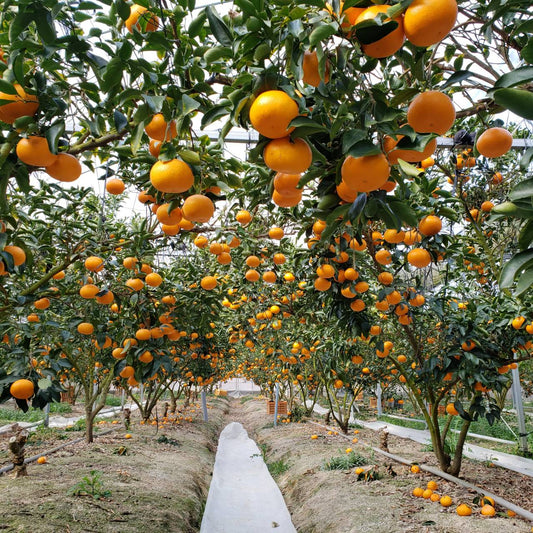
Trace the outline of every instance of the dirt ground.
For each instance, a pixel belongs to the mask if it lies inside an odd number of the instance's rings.
[[[46,465],[28,465],[28,477],[14,480],[8,475],[0,476],[0,531],[49,533],[68,532],[126,533],[142,531],[191,533],[199,530],[212,472],[219,432],[231,421],[242,421],[250,435],[266,450],[266,462],[285,465],[288,469],[275,477],[284,495],[298,533],[491,533],[530,532],[532,525],[520,519],[507,517],[504,509],[497,508],[498,516],[493,518],[482,517],[473,501],[476,495],[451,483],[424,473],[412,474],[408,467],[390,462],[368,448],[378,445],[378,436],[370,430],[360,429],[357,443],[352,443],[339,435],[328,435],[326,430],[310,423],[281,424],[276,428],[272,428],[272,416],[267,415],[264,400],[246,398],[239,399],[209,398],[209,424],[202,423],[199,405],[182,412],[179,425],[170,420],[160,426],[140,424],[138,416],[134,411],[130,439],[126,439],[126,430],[111,420],[98,426],[102,429],[116,428],[114,432],[97,439],[93,445],[75,444],[49,456]],[[464,478],[533,512],[533,480],[499,468],[466,460],[462,473]],[[353,469],[330,471],[323,470],[323,461],[345,455],[347,446],[366,458],[366,466],[375,465],[383,478],[370,482],[358,481]],[[413,442],[389,436],[390,451],[418,463],[435,464],[432,454]],[[439,484],[437,493],[452,496],[454,504],[448,510],[436,503],[410,495],[416,486],[424,487],[432,478]],[[44,435],[31,446],[30,455],[38,454],[65,441]],[[74,487],[90,489],[91,471],[97,471],[101,485],[95,488],[96,496],[74,494]],[[472,517],[460,517],[455,513],[456,504],[469,503],[475,511]],[[390,465],[395,475],[386,470]]]
[[[37,531],[41,533],[76,532],[137,532],[145,529],[151,532],[198,532],[209,486],[218,436],[224,425],[228,404],[226,400],[212,398],[209,402],[209,424],[201,422],[201,411],[196,405],[182,413],[185,418],[192,418],[192,422],[183,419],[178,425],[170,421],[161,427],[150,425],[140,425],[138,415],[132,415],[131,439],[126,439],[126,429],[111,422],[99,425],[103,429],[117,427],[116,432],[97,438],[91,446],[84,443],[74,444],[48,457],[46,465],[32,464],[28,466],[28,477],[13,479],[8,475],[0,476],[0,530],[11,532]],[[52,439],[31,447],[31,454],[39,454],[59,443]],[[101,485],[93,489],[83,479],[94,481],[93,471],[97,471]],[[77,486],[96,495],[74,495],[72,489]]]
[[[455,533],[530,532],[531,524],[516,517],[511,519],[505,515],[505,509],[497,508],[498,516],[491,518],[481,516],[477,505],[472,503],[477,494],[425,473],[412,474],[407,467],[391,461],[370,450],[369,446],[379,446],[378,437],[372,430],[359,429],[357,444],[337,435],[328,435],[327,431],[311,424],[282,424],[276,428],[271,427],[272,417],[267,415],[263,400],[250,400],[238,406],[234,404],[231,411],[236,420],[241,420],[253,438],[259,443],[267,446],[267,462],[286,461],[289,469],[276,478],[284,495],[298,533],[353,533],[357,532],[396,533]],[[476,485],[487,489],[532,512],[533,479],[498,468],[490,468],[481,463],[465,460],[462,476]],[[353,469],[344,471],[326,471],[322,469],[323,461],[345,454],[347,446],[368,459],[368,466],[376,465],[383,478],[372,482],[358,481]],[[389,440],[390,451],[418,463],[435,464],[431,453],[426,452],[416,443],[390,435]],[[446,509],[439,504],[410,495],[416,486],[425,488],[430,479],[438,483],[438,494],[452,496],[454,505]],[[473,516],[460,518],[455,511],[457,503],[467,503],[473,507]],[[387,465],[392,466],[395,476],[387,473]],[[319,435],[315,441],[310,438],[313,434]]]

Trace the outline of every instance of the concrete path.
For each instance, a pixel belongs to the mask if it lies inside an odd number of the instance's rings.
[[[221,433],[209,492],[201,526],[200,533],[296,533],[289,513],[280,490],[272,478],[257,446],[240,423],[232,421]]]
[[[466,443],[463,450],[464,456],[473,459],[481,461],[490,461],[501,467],[532,477],[533,477],[533,460],[518,456],[485,448],[474,444]],[[377,431],[386,428],[390,434],[405,438],[424,444],[431,444],[431,437],[428,430],[417,430],[379,421],[364,421],[351,416],[350,423],[358,424],[363,427]],[[314,411],[324,416],[329,410],[315,404]]]

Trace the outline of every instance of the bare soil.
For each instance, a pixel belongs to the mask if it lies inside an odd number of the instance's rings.
[[[369,446],[379,446],[379,435],[371,430],[360,429],[356,437],[360,442],[354,443],[339,435],[328,435],[328,431],[309,423],[280,424],[277,428],[272,428],[272,416],[267,416],[264,400],[250,400],[238,405],[232,404],[232,417],[245,425],[251,437],[267,448],[267,462],[286,461],[288,470],[276,478],[284,495],[295,526],[300,533],[408,532],[417,533],[447,533],[530,532],[531,524],[517,517],[511,518],[506,515],[506,510],[497,507],[497,516],[492,518],[480,516],[480,507],[472,502],[478,495],[455,484],[425,473],[413,474],[408,467],[394,462],[372,451]],[[465,459],[462,476],[473,484],[500,495],[515,504],[532,511],[533,479],[496,467],[489,467],[485,464]],[[376,465],[383,478],[370,482],[358,481],[353,469],[342,471],[327,471],[323,469],[324,462],[334,457],[345,455],[347,446],[367,458],[367,466]],[[436,465],[433,455],[417,443],[389,435],[389,451],[415,462]],[[438,503],[412,496],[413,489],[418,486],[424,488],[431,479],[438,483],[438,494],[451,496],[454,504],[446,509]],[[467,503],[474,509],[471,517],[459,517],[454,510],[459,503]],[[313,434],[319,435],[317,440],[311,440]],[[392,468],[394,474],[388,473],[388,467]]]
[[[93,444],[77,443],[49,456],[46,464],[29,464],[27,477],[13,479],[8,475],[0,476],[0,530],[10,532],[37,531],[41,533],[74,532],[137,532],[145,529],[154,532],[198,532],[209,487],[218,436],[225,423],[228,404],[227,400],[214,398],[209,401],[209,421],[206,425],[201,419],[201,411],[197,405],[183,411],[179,423],[169,420],[159,425],[141,425],[137,412],[132,415],[131,439],[126,439],[127,432],[124,427],[107,423],[99,424],[104,428],[117,427],[116,431],[96,439]],[[101,484],[96,495],[73,495],[75,487],[89,488],[82,478],[93,479],[92,471],[99,473]],[[63,441],[52,436],[27,450],[30,455],[42,453]]]

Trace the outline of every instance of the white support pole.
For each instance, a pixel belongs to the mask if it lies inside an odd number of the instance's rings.
[[[121,406],[122,410],[124,409],[125,401],[125,390],[126,389],[122,388],[121,395]]]
[[[203,414],[203,418],[204,422],[208,422],[208,413],[207,408],[206,393],[205,388],[202,388],[201,393],[202,410]]]
[[[380,383],[378,383],[376,387],[377,405],[377,413],[378,417],[381,417],[383,413],[382,410],[382,389]]]
[[[144,405],[144,387],[142,383],[140,385],[140,401],[141,405]]]
[[[279,385],[277,382],[275,385],[275,397],[274,416],[274,427],[277,427],[278,410],[279,394]]]
[[[50,405],[51,404],[47,403],[44,408],[44,415],[45,415],[43,424],[45,428],[48,428],[49,426],[49,419],[50,409]]]
[[[522,399],[522,392],[520,382],[519,372],[518,367],[512,369],[512,377],[513,381],[512,386],[512,392],[514,407],[516,411],[518,421],[519,435],[518,439],[520,450],[523,452],[528,452],[528,439],[526,430],[525,417]]]

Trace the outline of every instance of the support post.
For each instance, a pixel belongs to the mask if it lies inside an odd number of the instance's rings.
[[[274,427],[277,427],[278,410],[279,396],[279,385],[277,382],[275,385],[275,396],[274,415]]]
[[[202,406],[203,418],[204,422],[208,422],[208,415],[206,397],[206,393],[205,388],[202,388],[201,393],[201,400]]]
[[[382,391],[380,383],[378,383],[376,387],[377,405],[377,413],[378,417],[381,417],[383,413],[382,412]]]
[[[144,387],[142,383],[140,385],[140,401],[141,405],[144,405]]]
[[[47,403],[44,408],[44,419],[43,424],[45,428],[49,428],[49,419],[50,409],[50,405],[51,404]]]
[[[522,398],[522,392],[520,384],[520,380],[518,367],[512,369],[512,391],[513,401],[516,412],[518,422],[519,436],[518,441],[520,450],[523,452],[528,452],[528,442]]]
[[[122,388],[121,395],[121,409],[124,410],[125,400],[125,392],[124,388]]]

